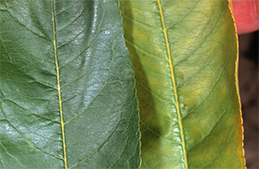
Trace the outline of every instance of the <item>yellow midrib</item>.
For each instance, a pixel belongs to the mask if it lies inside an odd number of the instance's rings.
[[[65,135],[64,128],[64,124],[62,108],[61,89],[60,91],[60,80],[59,67],[57,55],[56,37],[56,27],[55,22],[54,9],[54,5],[53,0],[51,0],[52,6],[52,13],[53,29],[53,43],[54,47],[55,61],[57,77],[57,86],[59,102],[60,113],[61,127],[62,132],[63,148],[63,154],[64,158],[63,159],[64,161],[64,165],[65,169],[67,169],[67,163],[66,150]]]
[[[183,129],[182,123],[182,119],[181,117],[178,99],[178,95],[177,92],[175,79],[174,70],[172,62],[172,60],[170,48],[167,35],[167,30],[165,26],[164,16],[163,15],[162,6],[160,2],[160,0],[157,0],[158,6],[159,6],[159,10],[161,18],[161,20],[163,28],[163,32],[166,43],[167,52],[168,56],[168,61],[170,66],[171,76],[173,84],[174,91],[176,103],[176,105],[179,121],[179,125],[181,132],[181,136],[183,149],[184,157],[184,161],[186,169],[188,168],[187,158],[185,144]]]

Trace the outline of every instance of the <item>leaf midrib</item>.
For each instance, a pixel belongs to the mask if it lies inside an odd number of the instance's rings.
[[[52,13],[53,31],[53,41],[54,49],[55,61],[57,77],[57,85],[58,95],[59,103],[60,115],[60,119],[62,134],[63,152],[63,156],[64,165],[65,169],[67,169],[67,164],[66,149],[65,136],[64,127],[64,123],[62,107],[62,103],[60,82],[59,66],[58,61],[57,53],[56,36],[56,26],[55,19],[54,8],[54,4],[53,0],[51,0],[52,9]]]
[[[174,66],[172,62],[171,52],[170,49],[170,45],[168,41],[167,32],[167,28],[165,26],[164,16],[161,3],[160,4],[160,0],[157,0],[158,8],[159,6],[159,11],[161,19],[162,27],[163,25],[163,30],[162,30],[164,35],[166,46],[168,58],[169,66],[170,64],[171,77],[173,85],[173,88],[175,96],[175,105],[176,105],[179,122],[179,124],[181,135],[182,144],[183,148],[184,160],[185,168],[189,168],[188,167],[186,152],[185,143],[183,131],[182,119],[181,118],[180,110],[179,106],[180,107],[178,99],[178,95],[176,87],[177,87],[176,84],[175,79]]]

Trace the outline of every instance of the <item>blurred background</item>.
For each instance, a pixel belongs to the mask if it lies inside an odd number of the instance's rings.
[[[248,169],[259,169],[259,157],[258,155],[259,149],[258,134],[259,136],[258,123],[259,119],[258,114],[258,106],[259,102],[258,97],[259,97],[258,92],[258,60],[259,56],[258,52],[259,48],[258,42],[259,36],[258,31],[252,33],[239,35],[239,53],[240,51],[239,58],[239,84],[241,101],[242,105],[243,116],[244,124],[243,122],[244,130],[244,145],[245,151],[246,165]]]

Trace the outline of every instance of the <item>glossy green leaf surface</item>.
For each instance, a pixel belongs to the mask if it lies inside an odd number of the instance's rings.
[[[128,53],[123,36],[122,19],[117,0],[75,0],[71,1],[57,0],[8,0],[0,2],[0,169],[48,168],[136,168],[140,165],[139,148],[139,133],[137,101],[135,94],[134,81],[130,55]]]
[[[142,168],[244,168],[244,163],[242,145],[242,134],[239,99],[236,81],[237,43],[234,24],[227,0],[150,0],[120,0],[124,26],[126,43],[132,57],[136,80],[136,84],[141,116]]]

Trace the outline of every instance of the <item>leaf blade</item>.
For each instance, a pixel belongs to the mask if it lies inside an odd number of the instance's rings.
[[[240,110],[236,86],[235,67],[237,48],[235,30],[227,1],[157,1],[122,1],[122,9],[126,42],[133,59],[134,70],[136,75],[138,97],[140,102],[142,141],[142,168],[200,168],[204,167],[217,168],[244,168],[244,162],[242,148],[242,136]]]
[[[117,0],[101,1],[75,1],[71,2],[57,1],[24,1],[0,1],[1,25],[0,45],[1,53],[0,80],[1,97],[0,104],[1,132],[0,142],[1,168],[76,168],[80,167],[87,168],[135,168],[139,166],[139,141],[137,100],[135,94],[133,74],[130,57],[124,43],[122,25]]]

